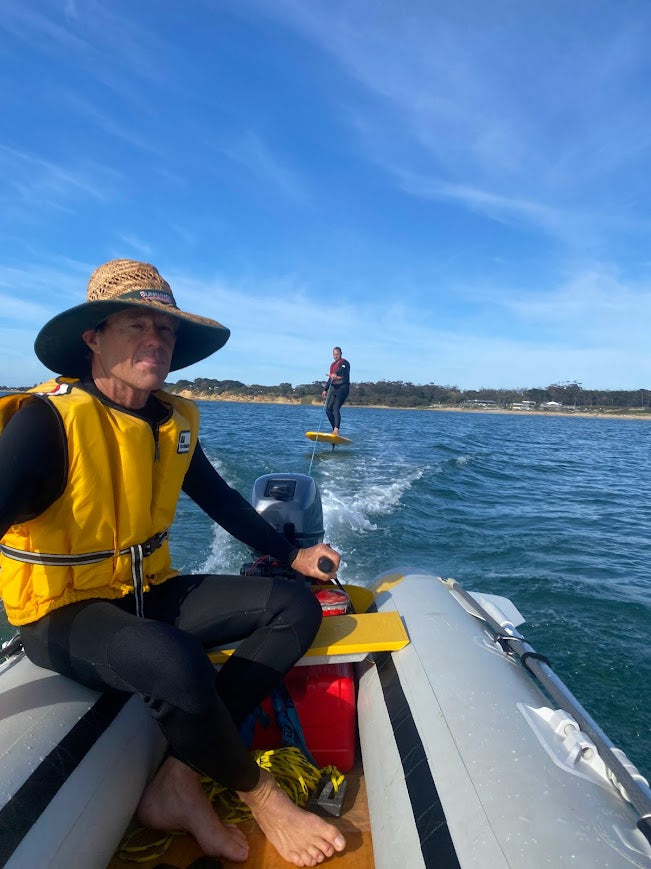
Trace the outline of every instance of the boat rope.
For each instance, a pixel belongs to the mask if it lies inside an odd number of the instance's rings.
[[[324,778],[336,794],[345,782],[345,776],[334,766],[318,767],[310,763],[297,747],[286,747],[267,750],[256,750],[251,754],[258,765],[272,774],[278,785],[296,805],[303,808]],[[162,835],[139,825],[133,825],[124,836],[117,850],[117,857],[124,862],[145,863],[159,858],[166,852],[175,838],[185,834],[180,831],[173,831]],[[226,824],[240,823],[252,818],[251,810],[240,799],[234,790],[227,788],[208,777],[203,777],[201,781],[202,787],[222,822]]]
[[[315,452],[318,441],[318,436],[321,432],[321,428],[323,423],[323,418],[321,418],[317,432],[317,437],[314,441],[312,452],[308,469],[307,476],[311,476],[312,465],[314,460]],[[328,398],[332,387],[332,383],[328,388],[326,394],[325,399],[324,412],[327,405]]]

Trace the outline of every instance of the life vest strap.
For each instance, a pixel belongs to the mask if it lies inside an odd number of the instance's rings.
[[[105,550],[81,554],[58,554],[38,552],[32,552],[0,544],[0,553],[6,557],[20,562],[50,566],[78,566],[98,563],[115,555],[114,550]],[[169,529],[164,529],[142,543],[126,547],[118,551],[118,555],[131,554],[131,570],[136,606],[136,614],[142,618],[144,614],[144,560],[158,549],[169,536]]]
[[[98,563],[114,555],[114,550],[105,550],[82,554],[68,554],[64,555],[23,550],[0,544],[0,553],[10,559],[20,562],[50,566],[74,566]]]

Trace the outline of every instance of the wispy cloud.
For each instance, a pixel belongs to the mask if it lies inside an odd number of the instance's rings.
[[[0,264],[0,292],[3,296],[2,304],[5,324],[10,325],[13,320],[28,319],[36,329],[70,300],[71,305],[80,303],[83,299],[80,295],[80,288],[85,288],[92,267],[85,263],[61,258],[48,265],[28,263],[12,265]]]
[[[151,138],[147,139],[143,135],[111,115],[98,109],[97,104],[73,91],[67,89],[53,93],[53,97],[62,110],[71,115],[78,115],[96,127],[99,132],[107,133],[109,136],[127,143],[142,151],[159,156],[163,156],[163,151],[160,147],[153,144]]]
[[[231,329],[232,339],[216,357],[192,367],[184,377],[203,376],[241,379],[237,374],[245,365],[250,374],[249,382],[276,383],[282,380],[308,383],[325,377],[331,347],[338,343],[353,365],[353,380],[403,380],[455,384],[465,389],[482,386],[527,387],[575,378],[588,387],[619,388],[628,382],[632,364],[642,383],[651,381],[651,358],[646,350],[646,311],[651,313],[651,296],[646,288],[627,285],[603,275],[574,274],[565,285],[532,300],[512,290],[493,295],[494,321],[485,327],[461,319],[442,329],[433,313],[415,309],[409,302],[344,302],[337,308],[336,323],[325,306],[309,298],[300,282],[291,277],[277,278],[255,287],[235,287],[220,279],[204,282],[186,273],[174,274],[172,282],[180,305],[218,319]],[[626,356],[621,353],[621,341],[626,334],[628,341]]]
[[[228,159],[244,167],[251,175],[257,183],[262,183],[267,189],[271,189],[284,198],[295,202],[305,204],[308,200],[308,195],[304,185],[301,181],[297,172],[292,169],[275,154],[267,143],[255,131],[249,130],[230,144],[219,149]]]
[[[120,14],[115,7],[100,0],[85,0],[81,6],[74,0],[68,0],[62,8],[60,4],[42,5],[38,8],[20,0],[5,0],[0,21],[0,31],[6,30],[14,40],[45,56],[63,58],[68,63],[74,61],[89,81],[100,82],[124,97],[137,95],[139,83],[170,84],[165,64],[160,59],[166,56],[166,46],[151,26],[139,23],[136,16]]]
[[[586,224],[593,216],[550,206],[534,201],[495,193],[467,185],[451,183],[439,180],[400,173],[402,177],[401,184],[402,189],[418,197],[440,201],[455,202],[477,213],[483,214],[496,221],[513,224],[522,222],[551,234],[567,237],[571,226],[576,231],[579,224],[584,232]]]
[[[76,20],[78,17],[78,9],[77,5],[76,0],[65,0],[64,11],[66,18],[72,20]]]
[[[651,116],[647,89],[638,86],[641,69],[651,72],[648,44],[651,33],[649,17],[621,15],[618,9],[599,4],[599,15],[589,15],[587,7],[575,7],[574,28],[560,25],[567,5],[555,1],[548,9],[508,3],[465,2],[442,11],[425,2],[412,2],[407,9],[389,6],[375,7],[371,16],[365,6],[346,3],[303,3],[292,0],[279,0],[269,12],[317,43],[321,50],[334,58],[358,85],[348,95],[336,94],[366,150],[410,194],[420,197],[429,185],[431,195],[449,197],[497,222],[514,215],[525,217],[531,227],[563,237],[572,245],[580,238],[576,225],[588,211],[589,218],[581,233],[599,232],[601,219],[626,229],[635,218],[645,218],[647,208],[634,199],[636,187],[623,188],[622,169],[643,158],[651,142]],[[434,179],[428,183],[405,183],[407,179]]]
[[[4,193],[1,197],[6,203],[16,199],[33,206],[47,204],[55,208],[65,208],[70,199],[81,195],[101,202],[107,201],[110,196],[110,190],[119,177],[119,173],[110,167],[97,165],[89,160],[84,167],[73,167],[51,161],[32,153],[11,148],[0,144],[0,170],[8,180]]]
[[[148,259],[152,257],[153,249],[151,245],[134,234],[126,233],[119,234],[120,245],[122,252],[125,248],[132,253],[132,258],[141,258]],[[123,253],[119,256],[125,255]]]
[[[623,342],[628,342],[629,347],[638,342],[641,348],[648,332],[648,324],[651,319],[651,275],[647,281],[627,281],[621,278],[611,266],[593,267],[576,271],[558,286],[546,292],[519,294],[502,293],[498,298],[503,310],[510,312],[523,322],[537,327],[552,325],[564,339],[570,334],[575,344],[621,347]]]
[[[85,43],[64,24],[57,23],[56,14],[49,16],[40,10],[36,10],[21,2],[8,1],[3,6],[3,13],[0,19],[0,29],[8,32],[16,39],[50,52],[61,50],[70,51],[76,51],[85,49]],[[69,19],[73,7],[68,4],[65,10],[66,15]]]
[[[19,281],[9,280],[5,283],[5,277],[3,274],[0,278],[0,286],[6,286],[9,292],[0,292],[0,305],[2,309],[5,323],[15,329],[16,323],[27,323],[32,324],[44,318],[47,310],[45,306],[37,301],[32,301],[28,298],[18,298],[13,294],[26,291],[24,287]],[[2,270],[6,275],[6,270]]]
[[[224,321],[234,332],[224,352],[187,372],[262,382],[306,382],[323,377],[333,344],[340,344],[353,363],[353,378],[448,382],[461,386],[526,385],[575,378],[596,386],[621,385],[627,369],[651,380],[644,327],[651,313],[648,240],[651,222],[651,96],[651,14],[646,0],[534,4],[469,0],[435,6],[427,0],[373,4],[336,0],[204,0],[194,5],[192,26],[186,27],[184,4],[161,4],[155,17],[141,5],[97,0],[6,0],[0,22],[6,69],[15,86],[0,93],[4,124],[0,140],[0,300],[6,315],[0,325],[3,355],[21,376],[25,348],[45,319],[83,300],[87,276],[103,260],[126,255],[153,261],[171,281],[182,305]]]
[[[339,344],[352,363],[354,381],[386,379],[454,384],[464,389],[483,386],[528,387],[576,378],[587,387],[617,388],[639,377],[639,384],[651,383],[651,364],[644,325],[651,312],[651,296],[645,286],[626,285],[618,276],[574,274],[565,285],[533,299],[508,290],[493,296],[499,330],[462,319],[443,328],[430,313],[416,309],[406,300],[388,304],[383,299],[340,303],[335,321],[320,300],[311,298],[301,280],[289,275],[238,285],[223,277],[204,278],[194,272],[168,268],[158,262],[183,309],[218,319],[231,329],[232,337],[220,353],[177,374],[175,378],[211,377],[269,384],[281,382],[308,383],[325,378],[332,345]],[[60,262],[48,267],[0,267],[0,302],[5,313],[0,333],[5,361],[2,378],[9,384],[25,385],[49,375],[27,352],[41,326],[56,313],[83,301],[87,279],[95,264]],[[621,353],[622,336],[626,330],[627,350]]]

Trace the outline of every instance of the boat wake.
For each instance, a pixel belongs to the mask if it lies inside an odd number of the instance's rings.
[[[322,490],[323,511],[326,533],[333,531],[339,526],[343,526],[353,531],[363,533],[377,530],[378,526],[373,517],[390,515],[400,508],[404,496],[416,481],[422,477],[426,469],[419,469],[410,472],[401,478],[385,484],[374,482],[363,485],[359,490],[350,492],[350,485],[345,493],[339,492],[333,487],[325,485]]]

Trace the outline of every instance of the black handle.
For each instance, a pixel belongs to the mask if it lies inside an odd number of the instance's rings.
[[[321,556],[318,561],[317,565],[319,569],[324,573],[330,573],[334,568],[334,563],[329,557],[325,556]]]

